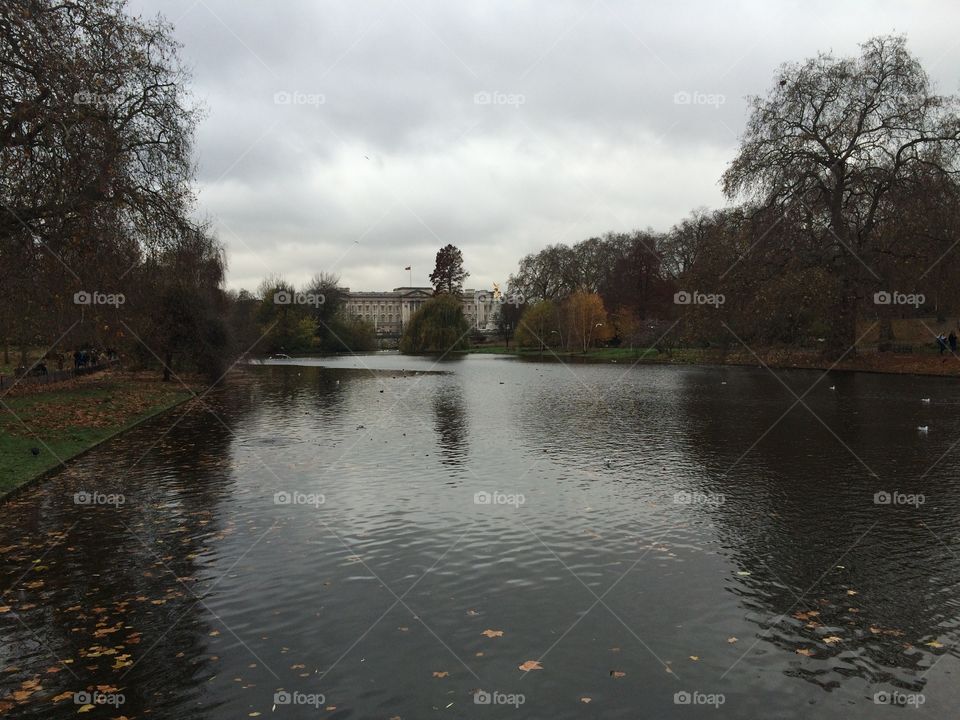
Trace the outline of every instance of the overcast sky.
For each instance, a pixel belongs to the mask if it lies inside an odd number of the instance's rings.
[[[437,249],[450,242],[462,248],[471,288],[505,282],[523,255],[555,242],[571,243],[607,232],[649,227],[664,231],[696,206],[722,207],[718,178],[734,154],[745,119],[745,95],[766,93],[778,63],[806,58],[823,49],[852,55],[869,35],[903,31],[942,93],[960,90],[960,2],[938,2],[641,2],[405,1],[130,0],[134,13],[164,16],[175,25],[185,61],[194,73],[194,94],[207,109],[196,142],[201,212],[212,220],[228,251],[229,287],[254,289],[265,274],[277,273],[298,284],[320,271],[334,271],[353,290],[389,289],[408,284],[408,264],[414,285],[427,285]]]

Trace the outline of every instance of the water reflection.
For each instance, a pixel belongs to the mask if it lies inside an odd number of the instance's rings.
[[[462,465],[468,452],[467,438],[468,434],[468,419],[462,390],[458,384],[448,383],[438,388],[433,397],[432,404],[434,419],[434,429],[436,436],[442,464],[453,467]]]

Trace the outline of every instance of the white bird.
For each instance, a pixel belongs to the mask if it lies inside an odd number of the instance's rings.
[[[918,426],[917,429],[921,434],[924,434],[928,432],[929,426],[925,425],[923,426]]]
[[[830,386],[828,389],[832,391],[834,391],[836,390],[836,386]]]
[[[921,402],[927,404],[931,402],[931,399],[929,398],[921,398]]]

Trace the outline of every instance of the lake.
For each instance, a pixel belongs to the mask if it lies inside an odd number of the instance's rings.
[[[960,610],[960,484],[955,445],[960,439],[960,385],[951,379],[738,368],[564,364],[476,354],[442,361],[380,352],[360,357],[297,359],[248,366],[182,417],[179,409],[102,445],[7,504],[0,525],[2,667],[6,717],[73,718],[90,703],[92,718],[496,718],[875,717],[914,710],[919,716],[950,717],[960,699],[956,643]]]

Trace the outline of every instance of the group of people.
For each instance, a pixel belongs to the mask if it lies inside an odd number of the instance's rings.
[[[947,337],[941,332],[936,337],[937,344],[941,355],[944,353],[948,345],[951,352],[955,354],[958,348],[958,338],[955,332],[952,329]]]

